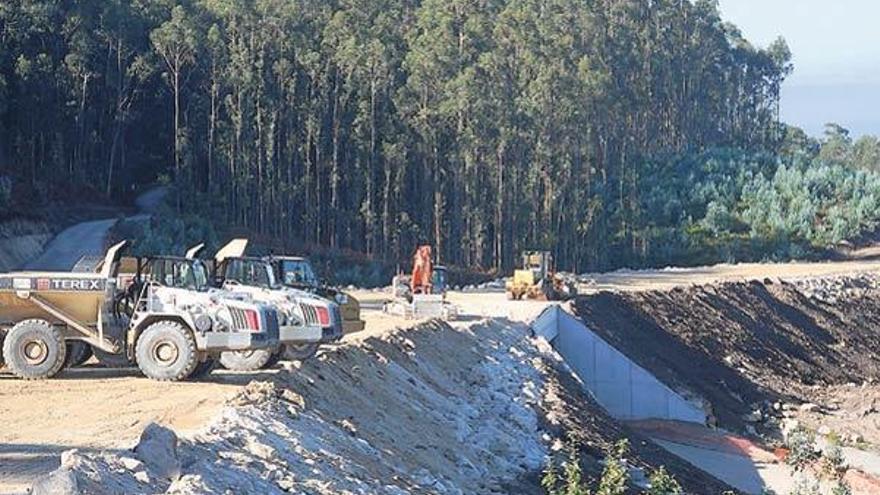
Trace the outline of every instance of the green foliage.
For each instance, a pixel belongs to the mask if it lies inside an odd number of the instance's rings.
[[[585,487],[582,480],[583,476],[580,461],[579,446],[571,440],[568,446],[568,458],[564,465],[564,487],[561,493],[564,495],[589,495],[589,489]]]
[[[666,468],[662,466],[651,473],[649,477],[649,488],[646,495],[681,495],[683,492],[679,484],[665,469]]]
[[[789,495],[821,495],[820,487],[817,481],[805,476],[800,476],[796,482]]]
[[[822,454],[822,461],[821,472],[825,477],[836,480],[840,480],[845,472],[847,467],[846,461],[841,447],[839,438],[835,435],[829,435],[826,446]]]
[[[406,260],[418,240],[433,242],[443,263],[479,268],[511,268],[521,248],[552,247],[561,269],[586,269],[659,262],[699,251],[705,259],[764,252],[765,244],[743,238],[739,208],[729,183],[704,183],[702,194],[720,194],[719,198],[682,197],[675,174],[692,172],[680,167],[656,168],[662,157],[683,154],[695,166],[701,150],[729,148],[776,150],[783,137],[775,117],[780,85],[791,70],[791,54],[782,39],[763,49],[754,47],[722,19],[713,2],[586,2],[573,0],[472,2],[380,0],[293,2],[288,0],[103,2],[79,0],[9,0],[0,6],[0,166],[21,186],[22,198],[36,203],[84,189],[115,199],[126,199],[132,188],[167,176],[180,192],[176,210],[268,236],[333,249],[350,249],[393,262]],[[830,238],[853,231],[845,220],[832,220]],[[859,162],[873,160],[868,146]]]
[[[831,495],[852,495],[852,491],[849,485],[845,482],[841,480],[833,487],[831,491]]]
[[[552,458],[549,458],[545,467],[541,480],[541,486],[545,494],[550,495],[560,495],[561,491],[558,489],[560,481],[559,476],[554,462]]]
[[[118,239],[128,239],[131,243],[130,253],[135,256],[150,255],[171,255],[182,256],[188,248],[204,241],[209,252],[219,247],[218,237],[211,222],[203,217],[196,215],[176,215],[166,207],[154,216],[152,220],[124,220],[117,223],[113,230],[113,238]]]
[[[624,495],[626,491],[629,475],[625,459],[629,451],[629,443],[627,439],[621,439],[607,452],[605,460],[605,466],[596,493],[598,495]]]
[[[790,433],[786,439],[786,445],[789,450],[788,456],[786,458],[786,463],[790,465],[795,472],[803,472],[820,458],[820,452],[817,450],[814,433],[802,427],[798,427]]]

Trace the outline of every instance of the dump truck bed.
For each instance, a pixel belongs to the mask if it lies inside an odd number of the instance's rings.
[[[35,296],[85,325],[95,326],[100,309],[105,302],[108,283],[100,274],[92,273],[46,272],[18,272],[0,275],[0,326],[31,318],[39,318],[54,323],[62,323],[58,318],[36,303],[30,297]]]

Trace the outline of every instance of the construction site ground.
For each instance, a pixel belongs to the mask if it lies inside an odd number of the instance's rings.
[[[450,301],[460,306],[462,317],[453,327],[422,324],[381,313],[382,291],[354,291],[364,306],[365,331],[347,336],[339,347],[325,349],[319,359],[302,365],[254,373],[217,372],[203,382],[159,383],[140,377],[135,370],[108,370],[89,365],[44,382],[23,382],[0,372],[0,493],[22,492],[37,477],[58,467],[61,451],[78,448],[84,471],[104,473],[103,482],[118,485],[119,491],[164,491],[168,486],[122,474],[114,462],[127,453],[150,421],[168,425],[185,439],[181,447],[191,459],[189,473],[175,487],[179,493],[199,493],[225,485],[269,493],[290,487],[311,493],[424,493],[454,486],[466,493],[534,493],[547,446],[536,430],[576,435],[596,460],[606,445],[623,435],[633,440],[635,467],[668,466],[692,493],[719,493],[727,487],[646,439],[637,430],[608,418],[549,352],[529,340],[527,324],[548,302],[507,301],[502,288],[488,287],[450,293]],[[870,337],[880,320],[880,303],[873,303],[871,288],[844,288],[827,293],[801,285],[829,302],[816,302],[782,283],[764,284],[764,280],[866,274],[880,269],[880,261],[847,262],[726,265],[679,270],[620,271],[595,276],[585,291],[638,291],[633,295],[598,294],[578,303],[577,312],[603,336],[661,378],[710,398],[720,424],[742,432],[753,402],[816,402],[819,407],[797,412],[799,419],[817,428],[828,421],[869,447],[878,437],[878,417],[872,397],[880,396],[873,384],[879,339]],[[742,346],[720,347],[728,335],[747,335],[773,299],[782,340],[736,339]],[[682,352],[657,365],[657,353],[638,352],[654,336],[674,347],[684,340]],[[692,358],[699,344],[721,361],[699,360],[701,383],[674,363]],[[721,371],[728,357],[745,372]],[[707,284],[733,289],[669,289]],[[716,284],[751,279],[762,283]],[[778,368],[760,371],[779,357]],[[744,313],[741,306],[756,307],[754,314]],[[215,465],[207,462],[225,451]]]

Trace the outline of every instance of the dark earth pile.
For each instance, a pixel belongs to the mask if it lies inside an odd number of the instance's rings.
[[[834,278],[808,284],[769,281],[733,283],[637,293],[601,293],[580,298],[574,304],[576,314],[594,331],[667,384],[697,394],[709,402],[721,426],[737,429],[744,428],[744,417],[755,409],[755,404],[778,402],[814,402],[818,387],[876,380],[880,375],[880,290],[860,279]],[[834,297],[834,293],[844,291],[846,297]]]

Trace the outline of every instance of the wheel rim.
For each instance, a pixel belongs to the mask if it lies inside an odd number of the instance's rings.
[[[24,343],[22,347],[22,353],[27,363],[33,366],[42,364],[46,361],[49,353],[48,346],[44,341],[38,340],[32,340]]]
[[[153,345],[151,354],[155,362],[163,366],[169,366],[175,362],[179,355],[178,347],[173,342],[167,341],[160,341]]]

